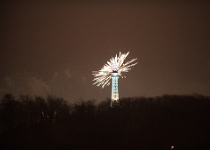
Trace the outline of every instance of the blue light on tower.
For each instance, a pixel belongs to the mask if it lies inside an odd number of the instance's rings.
[[[118,104],[119,102],[119,98],[118,85],[118,81],[119,75],[117,71],[113,71],[111,74],[112,81],[112,85],[111,98],[111,102],[110,106],[113,107],[113,104]]]

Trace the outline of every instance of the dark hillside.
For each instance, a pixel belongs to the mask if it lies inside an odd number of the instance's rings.
[[[133,149],[152,150],[157,149],[164,150],[171,149],[171,146],[176,147],[173,149],[188,150],[196,149],[194,150],[210,149],[210,118],[210,98],[200,95],[164,95],[159,97],[149,98],[141,97],[125,98],[121,99],[119,105],[112,108],[109,107],[109,100],[103,101],[96,105],[94,100],[83,101],[81,100],[74,104],[69,104],[64,99],[49,95],[47,98],[39,97],[38,96],[33,99],[29,96],[21,96],[16,99],[12,95],[8,94],[2,98],[0,105],[0,150],[6,149],[37,150],[56,149],[54,150],[69,149]]]

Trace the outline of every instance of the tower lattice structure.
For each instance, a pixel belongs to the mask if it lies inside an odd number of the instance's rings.
[[[118,81],[119,75],[117,71],[113,71],[111,75],[112,80],[112,84],[111,99],[111,104],[110,104],[112,108],[114,104],[118,104],[119,102],[119,98],[118,85]]]

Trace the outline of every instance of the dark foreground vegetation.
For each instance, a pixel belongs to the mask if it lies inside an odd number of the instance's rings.
[[[148,98],[143,97],[127,98],[120,99],[120,105],[113,108],[109,108],[109,99],[96,105],[94,100],[80,101],[74,104],[68,104],[64,99],[49,95],[47,98],[37,97],[32,99],[28,96],[21,96],[17,99],[8,93],[0,100],[0,150],[8,149],[15,150],[15,149],[26,150],[47,150],[80,149],[84,150],[87,149],[99,150],[103,149],[128,150],[132,149],[149,150],[169,150],[173,144],[175,150],[204,150],[210,149],[210,98],[199,95],[164,95],[160,97]]]

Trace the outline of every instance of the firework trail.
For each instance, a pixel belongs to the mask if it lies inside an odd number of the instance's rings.
[[[120,75],[119,76],[123,78],[122,73],[123,72],[127,72],[132,69],[130,68],[138,63],[136,62],[134,62],[138,59],[136,58],[129,61],[124,64],[124,61],[129,54],[129,52],[128,52],[124,54],[123,55],[120,51],[118,57],[116,53],[116,56],[111,58],[99,71],[93,71],[93,73],[92,73],[94,77],[93,81],[94,81],[93,85],[102,86],[103,89],[105,86],[109,86],[110,84],[111,77],[111,73],[116,72]]]

